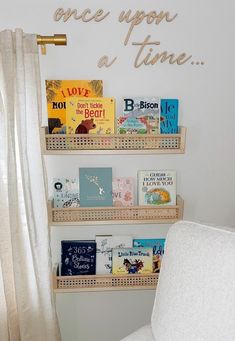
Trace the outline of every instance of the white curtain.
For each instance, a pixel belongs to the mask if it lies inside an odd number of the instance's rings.
[[[51,267],[45,187],[43,175],[43,164],[41,154],[39,128],[41,121],[41,106],[40,75],[38,49],[35,35],[24,34],[22,30],[18,29],[14,32],[7,30],[0,32],[0,341],[54,341],[61,340],[57,321],[51,282]]]

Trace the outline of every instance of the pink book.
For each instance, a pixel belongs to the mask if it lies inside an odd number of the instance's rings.
[[[113,188],[113,206],[133,206],[134,204],[134,179],[130,177],[114,177],[113,180],[112,184]]]

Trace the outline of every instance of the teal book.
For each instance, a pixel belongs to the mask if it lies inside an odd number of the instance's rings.
[[[153,272],[158,273],[160,272],[160,270],[163,254],[164,256],[165,239],[147,239],[141,238],[143,239],[134,239],[133,242],[133,247],[151,247],[153,250]]]
[[[106,167],[108,168],[100,168],[79,168],[79,175],[80,197],[80,207],[96,207],[113,206],[112,189],[112,168]]]
[[[160,121],[160,133],[163,134],[177,134],[178,132],[178,113],[179,103],[178,99],[161,99]]]

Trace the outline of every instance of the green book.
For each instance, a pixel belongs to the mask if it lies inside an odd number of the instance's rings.
[[[80,197],[80,207],[96,207],[113,206],[112,189],[112,168],[79,168],[79,175]]]

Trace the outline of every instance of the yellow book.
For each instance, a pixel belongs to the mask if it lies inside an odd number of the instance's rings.
[[[86,98],[95,97],[103,97],[103,84],[102,80],[46,80],[46,95],[47,99],[48,121],[49,133],[67,133],[66,128],[66,98],[77,97],[82,97]]]
[[[66,118],[67,134],[114,134],[115,130],[115,98],[104,98],[100,97],[94,98],[81,98],[71,97],[66,100]]]
[[[119,248],[113,249],[112,256],[112,273],[117,275],[124,274],[122,275],[129,274],[148,274],[153,272],[153,249],[144,247],[132,248]]]

